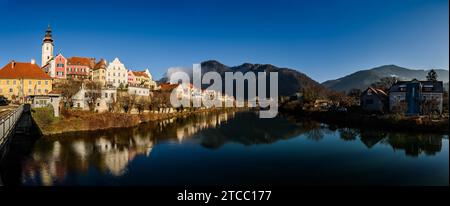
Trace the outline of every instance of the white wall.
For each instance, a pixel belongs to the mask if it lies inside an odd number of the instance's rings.
[[[114,87],[118,88],[121,82],[123,85],[124,86],[128,84],[128,71],[118,58],[115,58],[108,66],[106,70],[106,80],[107,84],[112,84]]]

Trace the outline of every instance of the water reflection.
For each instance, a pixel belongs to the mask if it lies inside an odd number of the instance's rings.
[[[182,143],[184,139],[188,138],[197,133],[206,129],[216,127],[227,121],[235,115],[235,112],[193,116],[188,118],[174,118],[155,123],[144,124],[138,127],[129,129],[116,129],[92,133],[77,133],[60,136],[50,137],[45,137],[39,140],[34,147],[34,153],[24,162],[23,175],[22,173],[24,183],[40,184],[48,186],[61,182],[65,179],[69,172],[87,173],[91,166],[100,172],[109,174],[113,176],[123,176],[127,171],[127,164],[138,156],[142,156],[149,157],[156,142],[163,141]]]
[[[144,124],[134,128],[124,129],[116,129],[92,133],[78,133],[61,136],[40,138],[35,144],[31,155],[22,163],[22,184],[41,185],[69,184],[82,184],[78,178],[91,175],[91,173],[108,175],[112,177],[120,177],[129,173],[128,168],[129,164],[138,157],[152,158],[152,151],[161,143],[182,145],[188,142],[202,145],[202,147],[218,150],[228,143],[236,143],[242,145],[248,145],[271,144],[281,140],[300,138],[310,142],[320,144],[324,140],[330,138],[336,138],[345,143],[361,142],[368,150],[378,145],[389,146],[395,151],[404,151],[404,154],[413,157],[417,157],[421,155],[435,155],[442,150],[442,137],[449,139],[447,135],[391,133],[380,131],[376,131],[347,128],[339,128],[311,121],[297,120],[286,117],[279,117],[271,119],[259,119],[256,114],[250,112],[240,113],[228,112],[197,115],[184,118],[175,118],[155,123]]]

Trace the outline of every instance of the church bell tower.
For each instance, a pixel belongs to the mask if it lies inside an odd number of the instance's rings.
[[[42,47],[42,56],[41,67],[45,65],[52,57],[53,59],[53,54],[54,46],[51,31],[50,25],[49,25],[46,31],[45,36],[43,40]]]

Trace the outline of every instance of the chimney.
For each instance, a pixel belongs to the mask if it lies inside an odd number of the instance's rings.
[[[35,59],[31,59],[31,63],[30,61],[31,64],[35,64]]]
[[[15,66],[15,61],[13,60],[11,61],[12,65],[11,63],[11,68],[14,68]]]

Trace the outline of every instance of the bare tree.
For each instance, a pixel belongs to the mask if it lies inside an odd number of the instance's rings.
[[[96,102],[101,98],[101,89],[102,87],[100,83],[96,81],[88,81],[85,83],[85,87],[86,91],[85,96],[88,100],[88,103],[90,111],[94,111],[95,109]]]
[[[435,114],[439,113],[439,109],[438,102],[436,99],[432,98],[433,99],[427,99],[422,102],[421,107],[421,113],[424,115],[429,115],[430,117],[434,114]]]
[[[314,103],[315,101],[324,95],[323,92],[324,92],[323,89],[318,86],[312,85],[310,86],[301,88],[300,91],[302,100],[304,104],[309,105],[315,104]]]
[[[139,114],[141,114],[142,110],[143,112],[146,107],[147,109],[148,101],[146,98],[142,97],[140,97],[136,102],[135,107],[138,111]]]
[[[396,77],[384,77],[379,80],[379,81],[372,84],[371,87],[377,88],[381,89],[385,91],[388,91],[392,85],[396,83],[399,79]]]
[[[393,113],[398,114],[405,114],[407,110],[407,105],[406,101],[403,100],[399,102],[394,106],[393,105],[392,111]]]
[[[68,79],[69,80],[64,80],[58,83],[55,83],[53,86],[53,90],[60,91],[63,99],[64,108],[66,109],[72,106],[73,104],[72,97],[80,90],[82,83],[82,82],[78,80]]]
[[[130,110],[129,100],[130,98],[126,93],[122,92],[118,92],[117,97],[117,103],[120,108],[126,113]]]

